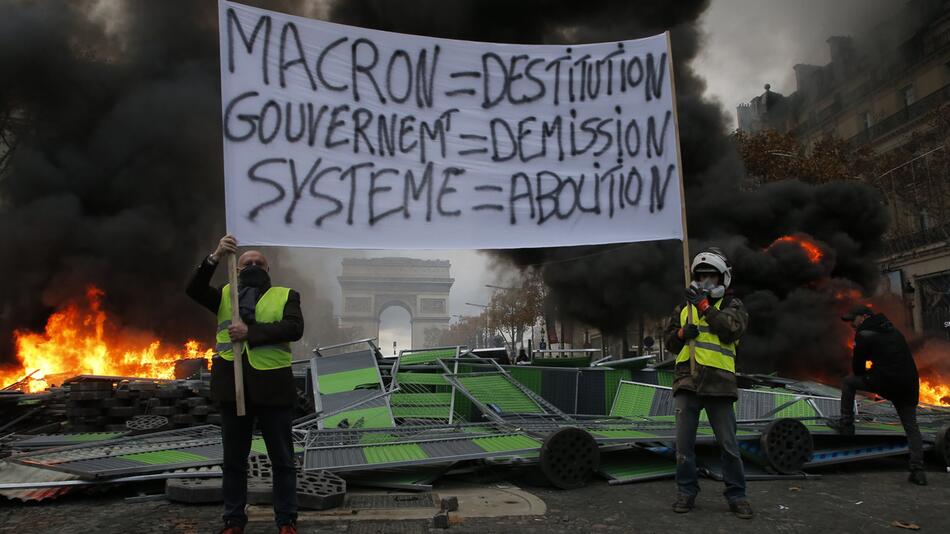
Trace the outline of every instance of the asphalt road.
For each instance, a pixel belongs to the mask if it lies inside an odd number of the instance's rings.
[[[521,534],[549,534],[597,532],[755,533],[808,532],[862,533],[887,532],[895,534],[904,530],[891,525],[895,521],[917,524],[922,532],[950,533],[950,475],[935,465],[928,465],[929,486],[917,488],[906,481],[905,458],[893,458],[825,469],[820,480],[809,480],[749,482],[749,496],[757,514],[753,520],[740,520],[731,515],[721,495],[722,483],[703,479],[697,509],[688,514],[674,514],[670,508],[675,489],[671,479],[612,487],[598,480],[582,490],[564,491],[520,485],[546,502],[548,512],[543,516],[492,518],[468,518],[446,531],[434,529],[430,532]],[[94,495],[70,496],[52,502],[26,505],[7,501],[0,502],[0,533],[56,532],[73,533],[217,533],[220,511],[218,505],[181,505],[164,501],[126,502],[127,490],[118,489]],[[424,521],[375,523],[376,530],[357,521],[336,521],[328,523],[303,522],[299,532],[381,532],[390,533],[425,532]],[[247,532],[276,532],[272,523],[252,523]]]

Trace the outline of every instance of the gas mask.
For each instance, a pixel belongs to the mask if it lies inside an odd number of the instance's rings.
[[[708,291],[711,297],[716,299],[724,297],[725,287],[718,283],[719,278],[719,274],[708,274],[700,273],[697,281],[700,288]]]

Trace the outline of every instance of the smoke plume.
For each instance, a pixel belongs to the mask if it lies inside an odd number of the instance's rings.
[[[13,329],[41,327],[52,308],[84,293],[86,284],[96,284],[107,293],[106,303],[130,326],[147,329],[171,341],[207,335],[209,317],[183,295],[182,286],[195,262],[212,247],[223,229],[217,32],[215,2],[171,1],[87,2],[3,2],[0,10],[0,131],[15,133],[16,146],[0,164],[0,276],[5,281],[0,297],[0,360],[9,357]],[[335,21],[378,29],[460,39],[521,43],[563,44],[635,38],[671,30],[692,251],[714,244],[723,247],[735,263],[735,288],[752,313],[752,328],[743,345],[747,370],[778,370],[824,359],[837,343],[838,290],[853,288],[869,291],[876,281],[872,259],[886,220],[872,190],[852,182],[814,187],[792,182],[741,191],[742,164],[725,131],[723,109],[703,99],[704,82],[689,66],[703,45],[698,22],[709,1],[637,2],[614,0],[436,1],[347,0],[333,3],[328,15]],[[626,245],[504,251],[496,254],[518,266],[541,264],[559,313],[608,332],[620,332],[638,316],[661,317],[682,299],[682,260],[679,242],[657,242]],[[811,266],[801,248],[768,247],[777,237],[799,233],[810,235],[828,258],[820,267]],[[266,3],[267,8],[303,15],[318,13],[324,4]]]
[[[10,335],[14,329],[41,327],[52,308],[82,295],[88,283],[104,289],[109,303],[129,325],[146,328],[173,339],[200,333],[202,311],[187,302],[181,287],[195,261],[194,251],[213,243],[214,228],[220,229],[222,195],[216,43],[212,5],[187,2],[138,2],[123,4],[122,24],[111,29],[105,20],[93,20],[95,2],[5,2],[0,7],[0,105],[17,120],[10,125],[17,142],[0,185],[0,248],[4,253],[0,276],[5,281],[0,302],[3,315],[0,355],[11,355]]]
[[[378,29],[471,40],[523,43],[566,44],[629,39],[671,31],[691,252],[714,244],[723,248],[733,261],[736,292],[752,314],[752,327],[742,343],[744,371],[759,371],[820,369],[831,374],[843,369],[846,333],[838,317],[853,299],[852,290],[871,291],[877,278],[873,258],[887,221],[879,199],[871,189],[857,183],[834,183],[816,187],[796,182],[776,183],[749,192],[739,188],[745,170],[727,133],[723,109],[702,97],[706,85],[690,66],[703,44],[699,21],[709,2],[542,1],[510,2],[486,1],[441,2],[433,1],[405,3],[381,0],[337,1],[330,15],[339,22]],[[619,334],[641,315],[653,318],[665,317],[683,298],[682,246],[677,241],[617,245],[511,250],[492,252],[517,266],[540,266],[560,315]],[[822,252],[822,262],[813,265],[802,246],[781,244],[769,247],[778,237],[805,233]]]
[[[82,297],[91,283],[106,291],[105,305],[126,326],[153,332],[164,340],[207,339],[214,320],[183,294],[184,283],[203,254],[210,253],[224,229],[217,22],[216,2],[170,1],[83,1],[0,1],[0,132],[13,148],[0,143],[0,280],[0,364],[12,360],[12,333],[18,329],[41,329],[52,309]],[[292,2],[270,2],[267,7],[308,15]]]

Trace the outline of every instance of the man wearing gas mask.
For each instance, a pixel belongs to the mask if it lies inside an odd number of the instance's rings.
[[[248,519],[244,511],[247,495],[246,465],[251,445],[255,419],[261,431],[273,469],[273,499],[276,523],[282,534],[294,534],[297,515],[296,492],[296,474],[291,427],[296,393],[291,366],[291,343],[302,338],[304,325],[299,294],[291,289],[271,285],[268,262],[264,255],[254,250],[243,252],[238,261],[238,304],[241,323],[231,324],[232,306],[228,284],[220,289],[209,284],[220,260],[230,253],[237,254],[237,242],[233,236],[225,235],[214,252],[203,260],[192,277],[186,291],[190,297],[217,315],[216,354],[213,359],[211,390],[213,400],[220,406],[222,419],[223,461],[224,533],[241,534]],[[239,417],[236,413],[232,342],[242,342],[245,351],[242,357],[247,415]]]
[[[735,369],[736,347],[748,324],[748,315],[741,301],[729,292],[732,275],[731,267],[724,253],[719,248],[711,247],[696,255],[691,264],[692,280],[686,292],[686,305],[678,307],[669,322],[665,336],[668,350],[676,354],[673,388],[676,422],[677,498],[673,506],[674,512],[685,513],[693,509],[699,489],[695,453],[696,434],[701,411],[705,409],[708,419],[720,447],[725,487],[724,495],[732,512],[739,518],[752,518],[753,511],[746,497],[744,471],[736,436],[736,420],[733,406],[738,397]]]

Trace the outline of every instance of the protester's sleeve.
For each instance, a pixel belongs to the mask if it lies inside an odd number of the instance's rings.
[[[721,309],[717,309],[713,306],[709,307],[706,312],[705,318],[713,334],[717,335],[722,343],[733,343],[739,340],[746,330],[748,326],[749,316],[742,302],[737,298],[733,298]]]
[[[221,289],[211,286],[210,283],[218,264],[212,262],[206,257],[193,273],[186,288],[186,294],[191,298],[209,310],[213,313],[217,314],[220,305],[221,297]]]
[[[684,345],[684,341],[678,337],[678,332],[680,327],[682,307],[678,306],[668,320],[666,329],[664,331],[664,335],[666,350],[672,353],[677,354],[681,351]]]
[[[874,333],[865,329],[864,331],[858,331],[855,336],[852,363],[852,370],[855,376],[867,374],[867,362],[870,358],[872,352],[870,347],[874,341]]]

